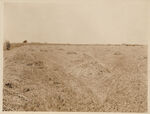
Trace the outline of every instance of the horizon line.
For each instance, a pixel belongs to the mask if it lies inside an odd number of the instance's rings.
[[[57,43],[43,42],[29,42],[25,43],[21,42],[9,42],[12,44],[41,44],[54,45],[124,45],[131,46],[129,45],[134,46],[132,45],[137,46],[147,45],[149,44],[145,44],[133,43],[115,43],[117,44],[113,43],[112,44],[110,43],[90,43],[92,44],[86,43]]]

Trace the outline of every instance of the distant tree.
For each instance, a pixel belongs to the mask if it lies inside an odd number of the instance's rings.
[[[23,43],[27,43],[27,40],[24,40]]]
[[[5,41],[5,44],[4,45],[6,50],[10,50],[11,45],[9,41]]]

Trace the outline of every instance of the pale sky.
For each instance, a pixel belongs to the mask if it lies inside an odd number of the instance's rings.
[[[78,43],[82,44],[92,43],[97,44],[116,43],[131,43],[146,44],[148,39],[148,0],[54,0],[42,1],[41,2],[37,1],[22,2],[5,2],[4,7],[4,39],[13,42],[22,42],[23,40],[27,40],[30,42],[39,42],[60,43]]]

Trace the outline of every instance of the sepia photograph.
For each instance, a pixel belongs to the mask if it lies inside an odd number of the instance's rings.
[[[3,56],[2,101],[2,112],[20,112],[24,111],[45,112],[105,112],[148,113],[148,13],[148,0],[5,0],[3,3]]]

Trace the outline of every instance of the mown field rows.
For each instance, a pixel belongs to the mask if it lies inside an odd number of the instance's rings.
[[[3,110],[6,111],[74,111],[89,112],[87,111],[98,112],[147,112],[147,46],[138,45],[140,46],[116,45],[51,45],[33,45],[19,45],[9,50],[4,50],[4,64],[3,87]]]

